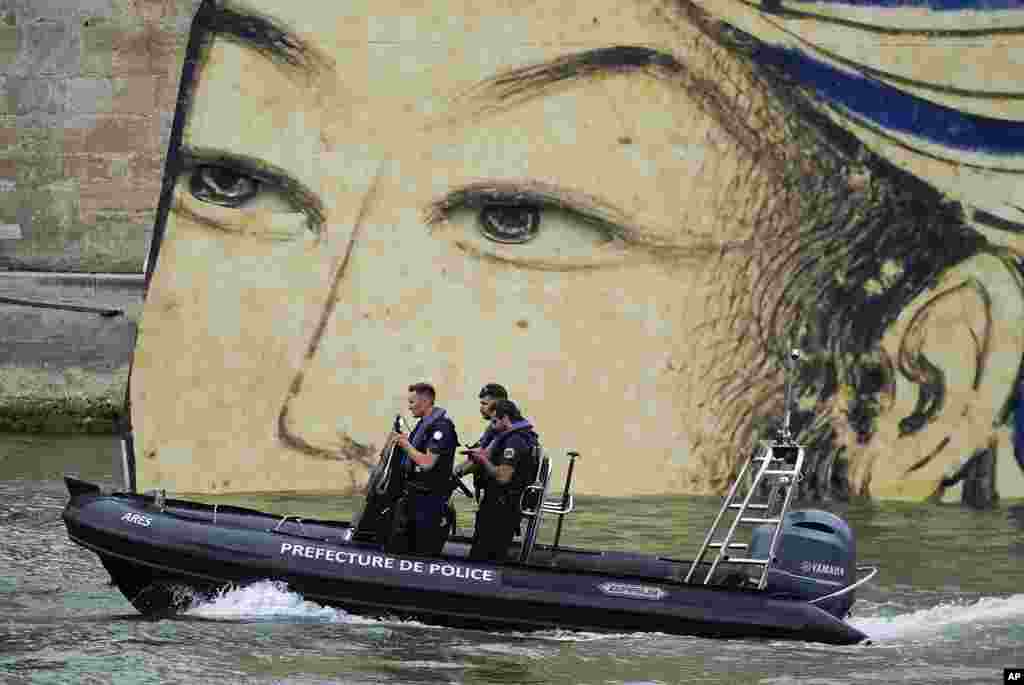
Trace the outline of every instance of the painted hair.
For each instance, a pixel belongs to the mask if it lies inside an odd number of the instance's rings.
[[[883,334],[915,297],[936,284],[945,270],[990,247],[984,237],[966,224],[961,204],[946,200],[936,189],[871,152],[853,135],[824,114],[813,88],[795,81],[758,39],[714,20],[687,2],[681,2],[691,19],[713,43],[744,66],[742,83],[730,100],[690,87],[698,103],[731,134],[750,161],[769,171],[750,183],[764,185],[746,196],[767,198],[747,209],[751,229],[751,248],[738,254],[721,255],[738,275],[730,280],[721,314],[712,325],[715,339],[729,341],[718,349],[710,380],[711,397],[731,445],[739,449],[774,434],[783,415],[781,362],[794,346],[805,351],[795,384],[794,429],[809,453],[801,494],[816,498],[849,496],[844,450],[832,421],[838,412],[862,445],[872,439],[883,402],[895,386],[895,373],[909,370],[885,356],[880,345]],[[922,393],[940,401],[919,401],[914,412],[900,420],[901,433],[914,433],[928,424],[941,410],[942,373],[919,354],[908,363],[922,373],[913,378]],[[736,474],[743,458],[734,451],[710,478],[712,487],[721,487]],[[703,455],[701,468],[712,470],[723,455]],[[758,98],[745,99],[744,88],[757,91]]]

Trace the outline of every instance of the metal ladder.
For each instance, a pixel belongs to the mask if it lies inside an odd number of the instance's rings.
[[[683,582],[690,583],[709,550],[716,549],[717,553],[702,583],[710,586],[716,570],[723,563],[762,567],[756,588],[763,589],[767,582],[769,569],[776,560],[775,555],[783,522],[802,472],[804,449],[792,439],[790,428],[792,397],[792,378],[787,376],[785,395],[785,418],[776,440],[761,441],[760,448],[748,459],[731,487]],[[749,550],[751,544],[733,541],[740,525],[769,525],[773,529],[767,557],[730,556],[729,550]],[[723,539],[715,539],[726,513],[736,511]],[[741,485],[749,476],[756,461],[761,463],[741,500],[737,502]],[[753,501],[766,481],[772,483],[768,496],[762,501]],[[800,351],[793,349],[789,356],[788,370],[792,370],[801,355]],[[780,507],[774,511],[781,490],[785,491]],[[748,516],[748,511],[757,512],[761,515]]]
[[[783,520],[790,504],[803,463],[804,449],[786,439],[762,442],[762,448],[747,461],[730,490],[685,578],[685,583],[690,583],[709,550],[716,549],[717,553],[702,583],[708,586],[721,563],[762,566],[757,588],[763,589],[767,581],[768,572],[773,562]],[[767,557],[729,556],[729,550],[749,550],[749,543],[732,542],[740,525],[768,525],[774,527]],[[756,461],[761,463],[740,502],[739,489]],[[714,539],[724,521],[729,519],[724,515],[731,510],[736,512],[724,537],[718,541]],[[753,501],[766,478],[774,481],[767,497],[762,501]],[[777,512],[773,512],[781,490],[786,490]],[[749,510],[762,515],[748,515]]]

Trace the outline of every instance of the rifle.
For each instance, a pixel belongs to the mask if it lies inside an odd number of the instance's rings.
[[[395,455],[399,452],[397,438],[391,438],[382,449],[380,466],[381,472],[381,477],[376,486],[376,493],[383,496],[389,489],[394,472],[398,465],[394,463]],[[392,428],[393,433],[402,433],[401,414],[397,414],[394,420]]]
[[[358,518],[355,534],[361,537],[370,536],[378,542],[383,542],[391,528],[396,503],[403,493],[405,484],[405,474],[401,466],[401,451],[395,438],[386,442],[380,454],[380,460],[370,475],[365,505]],[[401,433],[401,414],[395,417],[392,432]]]
[[[457,488],[461,490],[465,496],[471,499],[475,499],[473,492],[463,483],[461,479],[453,473],[451,477],[451,491],[453,491]]]

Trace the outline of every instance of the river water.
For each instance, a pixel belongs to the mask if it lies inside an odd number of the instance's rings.
[[[120,449],[110,437],[67,437],[0,435],[0,683],[298,683],[483,683],[585,685],[634,685],[690,683],[831,685],[838,683],[1003,683],[1003,667],[1024,666],[1024,503],[1005,502],[993,511],[970,511],[955,505],[824,505],[849,521],[857,536],[859,564],[879,563],[882,572],[859,592],[851,622],[872,637],[872,644],[845,647],[752,640],[724,641],[653,634],[496,633],[440,628],[417,623],[363,619],[307,601],[284,587],[265,582],[232,591],[175,619],[142,619],[114,587],[95,555],[70,543],[59,515],[68,498],[60,476],[71,471],[108,487],[115,485],[114,460]],[[563,531],[563,539],[575,546],[667,552],[692,558],[721,501],[716,498],[678,497],[580,498]],[[233,501],[275,512],[350,519],[360,506],[358,498],[259,496]],[[471,515],[462,505],[459,526],[467,526]]]

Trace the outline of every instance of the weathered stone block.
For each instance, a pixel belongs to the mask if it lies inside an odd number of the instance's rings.
[[[18,49],[18,32],[17,27],[5,24],[0,24],[0,69],[6,70],[9,66],[14,64],[17,59]]]
[[[0,358],[5,362],[0,368],[0,430],[47,431],[62,430],[106,431],[112,429],[124,399],[129,359],[137,328],[138,313],[141,308],[141,278],[129,278],[33,275],[28,277],[0,272],[0,295],[30,299],[57,300],[123,309],[125,316],[106,318],[78,313],[0,305],[0,314],[6,325],[5,336],[0,337]]]
[[[66,110],[78,113],[106,113],[114,109],[114,85],[110,79],[104,78],[72,78],[67,80]]]
[[[107,166],[107,170],[112,178],[124,179],[130,177],[131,159],[126,157],[124,158],[116,158],[110,159]]]
[[[113,58],[114,48],[119,29],[115,24],[102,19],[95,19],[91,18],[84,21],[81,31],[82,38],[80,44],[81,74],[95,76],[112,76],[114,72],[113,67]]]
[[[62,150],[62,142],[63,136],[62,131],[49,129],[31,128],[20,127],[16,126],[17,131],[16,140],[16,149],[18,153],[28,156],[36,155],[59,154]]]
[[[19,126],[27,128],[43,128],[60,129],[64,128],[71,117],[67,112],[62,112],[54,113],[36,110],[26,114],[18,115],[16,119]]]
[[[10,224],[14,223],[18,223],[18,211],[21,201],[21,194],[15,191],[0,191],[0,223]]]
[[[150,219],[140,219],[140,215],[148,215],[155,211],[158,203],[164,158],[155,154],[118,156],[93,154],[69,156],[65,158],[65,172],[68,177],[78,179],[80,186],[80,220],[88,226],[116,217],[129,217],[131,222],[140,221],[147,223]]]
[[[50,246],[37,246],[25,240],[0,242],[0,270],[22,271],[27,270],[56,271],[70,271],[78,269],[81,256],[79,244],[76,239],[67,241],[61,248]],[[11,244],[11,248],[4,247]]]
[[[152,25],[145,25],[139,29],[123,30],[116,33],[113,56],[113,71],[119,77],[141,74],[166,74],[174,71],[179,40],[176,34],[165,31]]]
[[[12,79],[5,77],[0,77],[0,115],[6,116],[14,114],[17,105],[14,96],[8,88],[8,81]]]
[[[77,181],[69,181],[62,183],[49,185],[43,188],[21,193],[23,204],[19,211],[18,221],[22,226],[23,233],[30,246],[37,249],[62,248],[69,237],[81,232],[78,222],[78,214],[79,194]]]
[[[159,136],[156,148],[164,155],[169,148],[171,131],[173,123],[174,113],[173,109],[166,112],[161,111],[157,119],[159,128],[158,133]]]
[[[118,3],[113,0],[12,0],[13,5],[17,6],[21,15],[27,17],[66,21],[76,20],[83,15],[109,17],[114,15],[118,10]]]
[[[141,215],[133,221],[116,220],[98,223],[81,236],[81,271],[101,271],[125,273],[140,273],[147,252],[152,231],[152,218],[148,215]]]
[[[13,106],[14,114],[21,115],[37,112],[56,114],[66,111],[69,92],[69,79],[57,76],[35,76],[33,77],[11,77],[6,80],[5,87],[9,101],[9,107]]]
[[[173,113],[177,103],[180,73],[173,76],[165,75],[161,75],[157,77],[157,81],[155,86],[156,110],[161,113]]]
[[[18,187],[27,188],[36,188],[63,178],[63,156],[59,145],[53,145],[53,137],[46,137],[42,143],[20,142],[15,152],[6,158],[16,161],[15,177]],[[25,129],[35,132],[39,129]]]
[[[95,127],[85,133],[84,152],[103,154],[133,153],[142,150],[153,150],[159,139],[153,119],[139,116],[113,116],[99,118]]]
[[[107,173],[108,165],[108,160],[104,155],[90,154],[74,154],[64,156],[64,168],[65,176],[70,179],[77,179],[81,187],[85,187],[92,183],[110,178]]]
[[[82,119],[91,118],[91,123],[87,126],[81,126],[75,121],[76,117],[73,114],[66,123],[67,125],[62,131],[62,149],[64,154],[77,154],[84,153],[85,149],[85,139],[87,130],[95,124],[95,117],[87,117],[83,116]]]
[[[66,177],[78,179],[82,186],[94,185],[107,186],[113,181],[121,183],[127,182],[139,187],[147,187],[155,185],[159,179],[159,175],[151,157],[142,155],[123,155],[119,156],[90,154],[78,154],[64,157]]]
[[[136,4],[135,7],[139,17],[145,22],[153,24],[158,24],[173,21],[178,17],[181,11],[178,0],[145,0]]]
[[[63,178],[63,166],[62,131],[58,129],[23,128],[18,131],[18,143],[14,151],[7,157],[19,161],[16,178],[20,188],[37,188]]]
[[[58,22],[38,19],[27,23],[18,23],[19,41],[18,58],[11,70],[12,74],[23,76],[50,75],[76,75],[80,73],[81,55],[81,41],[80,28],[77,22]]]
[[[156,108],[156,93],[158,77],[151,75],[132,76],[115,78],[112,82],[113,97],[112,110],[118,113],[152,115]]]
[[[159,194],[159,180],[149,179],[143,180],[126,177],[90,183],[82,188],[79,195],[81,215],[81,219],[84,223],[91,224],[96,222],[100,214],[107,212],[131,215],[154,210],[158,204]]]
[[[134,156],[131,161],[130,175],[135,178],[147,183],[151,182],[155,184],[159,184],[162,178],[165,161],[164,155],[160,152],[151,154],[139,154]]]

